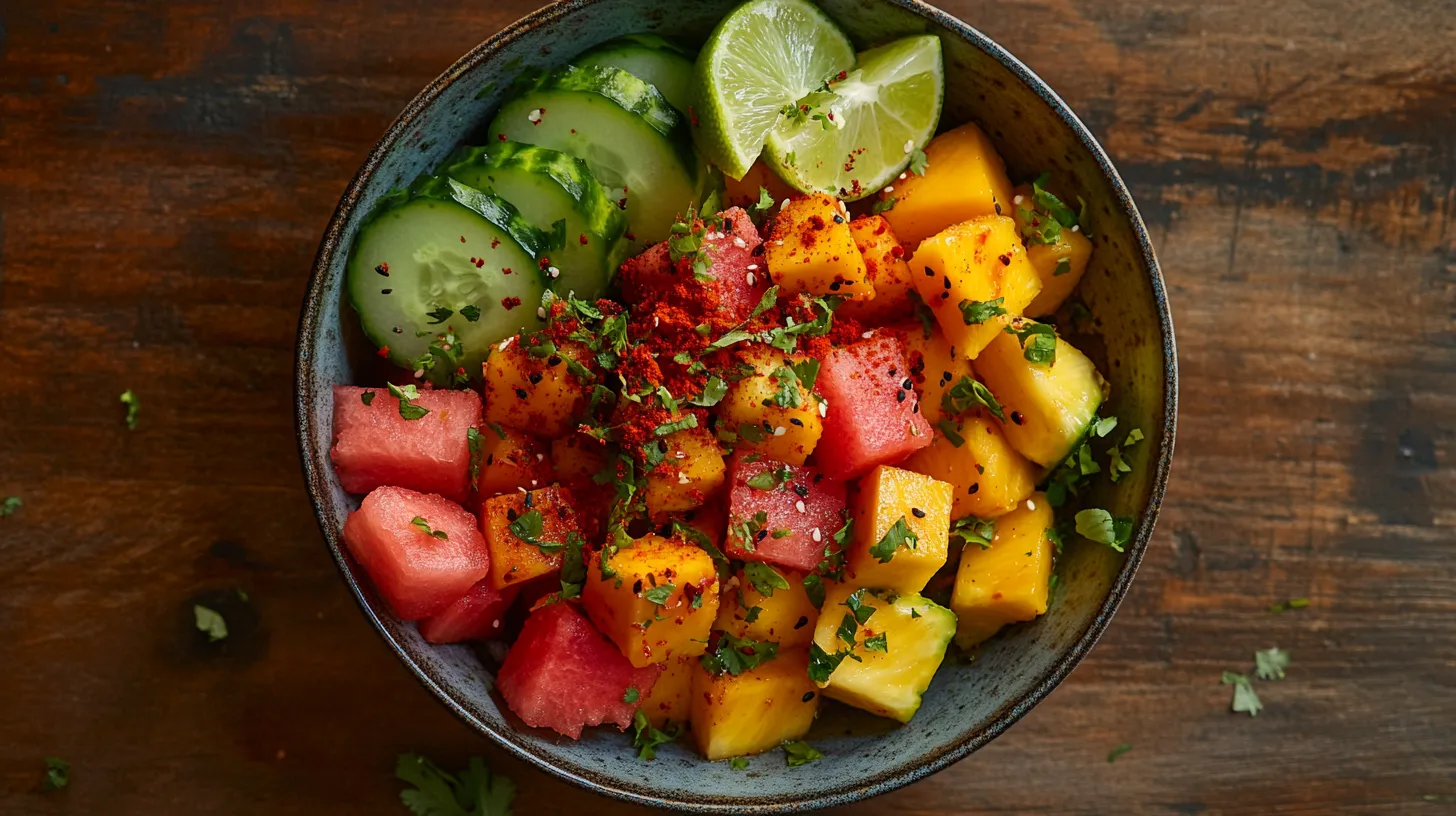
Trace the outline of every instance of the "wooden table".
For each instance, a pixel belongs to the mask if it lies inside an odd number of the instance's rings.
[[[299,301],[318,238],[346,181],[403,103],[462,52],[533,7],[533,0],[168,3],[9,0],[0,4],[0,488],[25,504],[0,526],[0,809],[5,814],[401,814],[391,767],[398,751],[417,748],[453,765],[476,753],[521,783],[518,814],[628,813],[513,762],[454,720],[392,658],[355,608],[324,549],[300,480],[289,385]],[[1097,650],[1044,705],[978,755],[924,782],[846,813],[1456,813],[1456,330],[1456,9],[1449,0],[1343,2],[1040,0],[1019,3],[955,0],[946,6],[1002,42],[1057,88],[1102,140],[1133,188],[1163,262],[1179,329],[1183,394],[1177,463],[1159,531],[1131,597]],[[1250,671],[1253,651],[1278,644],[1294,656],[1286,681],[1257,685],[1267,709],[1256,719],[1231,713],[1221,670]],[[200,642],[191,621],[193,602],[221,603],[238,587],[250,594],[221,649]],[[74,764],[71,789],[46,796],[33,791],[46,755]],[[131,387],[142,398],[141,427],[128,433],[116,395]],[[1310,608],[1274,616],[1265,607],[1288,597],[1310,597]],[[1133,750],[1109,765],[1108,750],[1126,741]]]

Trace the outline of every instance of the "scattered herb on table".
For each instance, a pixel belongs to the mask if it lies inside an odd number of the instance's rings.
[[[216,642],[224,639],[229,635],[226,622],[222,615],[213,609],[200,605],[194,605],[194,620],[196,628],[200,631],[207,634],[210,642]]]
[[[119,397],[121,403],[126,406],[126,413],[125,418],[126,424],[129,430],[135,430],[139,423],[140,401],[132,389],[127,389]]]
[[[492,772],[479,757],[471,758],[465,771],[458,774],[451,774],[417,753],[404,753],[399,756],[396,767],[396,777],[411,786],[400,793],[401,802],[416,816],[511,816],[511,804],[516,791],[515,784],[507,777]]]
[[[1121,743],[1109,752],[1107,759],[1108,764],[1113,763],[1124,754],[1132,750],[1132,746],[1127,743]]]
[[[41,784],[42,791],[52,791],[65,789],[69,786],[71,765],[63,759],[52,757],[45,758],[46,771]]]

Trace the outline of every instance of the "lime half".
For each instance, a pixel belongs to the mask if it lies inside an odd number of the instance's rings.
[[[701,149],[724,173],[740,180],[761,153],[766,138],[784,110],[854,64],[853,46],[836,24],[817,7],[803,0],[752,0],[740,6],[719,22],[695,63],[694,80],[698,125],[693,131]]]
[[[898,176],[935,133],[942,107],[944,76],[940,40],[934,35],[905,38],[860,54],[856,68],[826,91],[815,91],[800,100],[798,111],[781,119],[768,136],[766,145],[770,161],[786,181],[804,192],[824,192],[852,202],[879,190]]]

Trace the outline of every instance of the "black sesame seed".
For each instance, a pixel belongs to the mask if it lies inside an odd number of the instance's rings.
[[[840,224],[844,223],[844,218],[837,214],[833,216],[833,220],[836,224]]]
[[[810,691],[805,693],[801,699],[805,703],[812,701],[815,696],[815,692]],[[838,218],[836,215],[836,221]]]
[[[978,474],[984,474],[985,470],[984,466],[980,464],[976,464],[975,466]]]
[[[923,519],[927,515],[925,511],[919,508],[912,508],[911,511],[913,515],[917,518]]]
[[[528,398],[528,393],[522,388],[516,388],[514,391],[518,398],[524,400]]]
[[[979,483],[973,483],[968,490],[968,495],[973,495],[977,493],[979,489]]]
[[[509,522],[514,522],[518,519],[518,515],[514,508],[508,508],[506,515]]]
[[[913,380],[908,378],[903,381],[901,387],[908,390],[913,387]]]
[[[842,282],[838,281],[834,281],[830,286],[830,290],[835,292],[839,291],[842,287]]]
[[[756,536],[756,541],[762,541],[768,536],[769,532],[768,530],[760,530]]]
[[[817,485],[825,476],[821,473],[816,473],[812,481]]]
[[[643,591],[644,585],[642,580],[638,579],[634,584],[632,590],[634,594],[639,594]]]
[[[949,292],[942,292],[940,296],[940,299],[944,300],[948,300],[949,298]]]
[[[994,208],[995,212],[998,216],[1002,214],[1002,209],[1000,203],[997,201],[993,201]]]
[[[493,463],[494,457],[493,453],[487,455],[486,462],[485,464],[490,467]]]
[[[388,277],[389,273],[387,268],[384,264],[380,264],[375,267],[375,271],[382,276]]]
[[[951,288],[951,282],[947,276],[943,281],[944,287],[947,290]]]
[[[543,379],[543,375],[539,372],[533,372],[527,376],[532,385],[538,385]]]
[[[928,266],[924,267],[925,275],[928,277],[934,277],[935,273],[931,267]]]
[[[903,403],[907,396],[905,390],[897,390],[897,402]]]
[[[1014,424],[1018,425],[1022,425],[1024,421],[1022,415],[1018,412],[1014,411],[1010,413],[1010,417]]]
[[[524,493],[523,502],[523,506],[528,509],[532,508],[533,504],[533,498],[531,492]]]
[[[796,623],[793,628],[797,630],[807,625],[809,621],[806,616],[801,616]]]
[[[386,288],[381,290],[381,294],[384,295],[389,295],[392,293],[392,289],[388,288]]]
[[[552,355],[547,359],[547,363],[549,367],[553,367],[559,366],[562,362],[562,358],[556,355]]]
[[[800,427],[804,427],[804,423],[796,417],[789,419],[790,424]]]
[[[1003,254],[998,256],[998,260],[1005,266],[1009,266],[1011,262],[1010,254]]]
[[[807,498],[809,494],[807,486],[800,484],[793,485],[794,492],[802,498]]]

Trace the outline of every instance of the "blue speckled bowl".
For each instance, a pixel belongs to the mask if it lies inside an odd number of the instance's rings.
[[[991,741],[1052,691],[1096,642],[1126,592],[1151,537],[1173,450],[1177,381],[1173,331],[1162,279],[1142,221],[1126,189],[1099,144],[1051,89],[1001,47],[961,21],[916,0],[823,0],[821,4],[862,48],[909,34],[936,32],[943,40],[947,70],[944,127],[976,119],[991,136],[1018,180],[1048,169],[1091,204],[1088,221],[1097,248],[1080,294],[1095,318],[1097,339],[1086,342],[1113,387],[1112,411],[1148,436],[1134,449],[1134,473],[1094,501],[1137,520],[1135,541],[1124,555],[1084,543],[1071,545],[1060,567],[1062,589],[1048,613],[1033,624],[1018,626],[985,647],[974,663],[949,661],[940,669],[914,722],[902,727],[828,706],[809,738],[827,757],[811,766],[789,769],[777,754],[755,760],[747,773],[703,761],[683,745],[669,745],[651,763],[637,760],[621,734],[599,728],[577,742],[522,727],[491,696],[491,675],[469,647],[427,645],[412,626],[395,621],[341,546],[339,530],[356,501],[342,491],[329,463],[331,386],[363,378],[373,359],[343,303],[346,256],[362,217],[381,195],[432,167],[487,120],[521,69],[555,64],[607,38],[644,29],[699,42],[732,3],[727,0],[563,0],[524,18],[475,48],[416,97],[375,147],[339,202],[316,257],[301,320],[296,374],[298,427],[307,482],[323,532],[345,579],[388,644],[438,698],[468,724],[525,760],[592,790],[643,804],[717,813],[787,812],[851,802],[895,789],[948,766]]]

